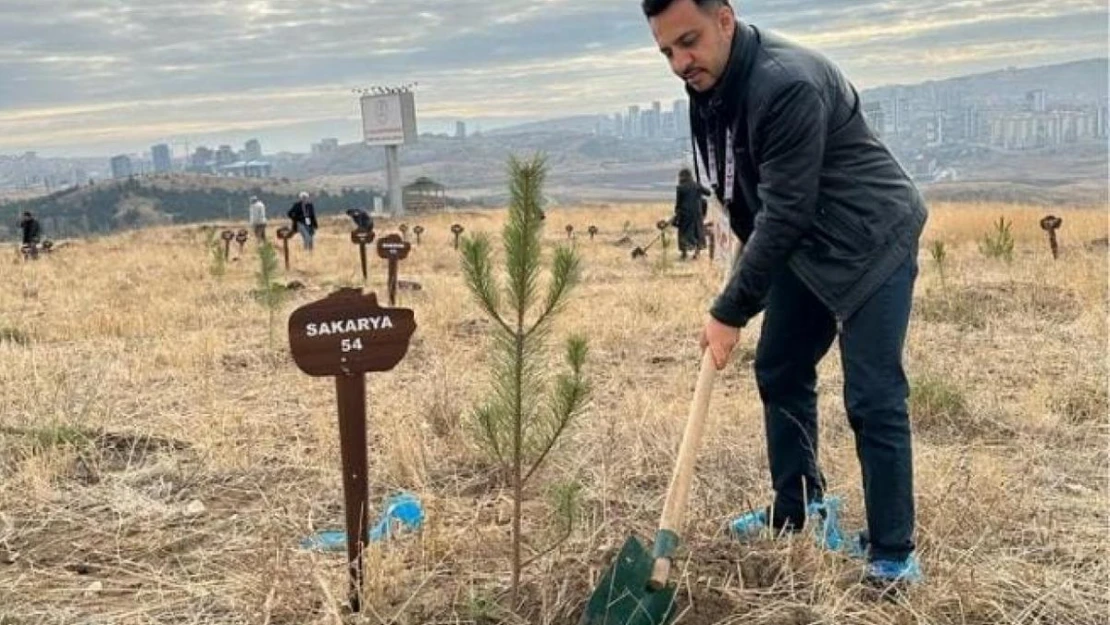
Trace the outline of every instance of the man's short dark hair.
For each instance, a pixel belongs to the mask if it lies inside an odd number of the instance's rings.
[[[675,0],[642,0],[642,7],[645,17],[649,18],[654,17],[663,12],[671,6]],[[692,0],[699,9],[705,10],[722,6],[729,6],[729,0]]]

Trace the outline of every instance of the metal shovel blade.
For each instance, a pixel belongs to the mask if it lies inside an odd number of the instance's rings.
[[[672,583],[657,591],[652,591],[648,586],[654,560],[652,552],[646,549],[634,536],[630,536],[619,553],[615,562],[606,572],[591,596],[578,625],[666,625],[674,617],[674,596],[676,588]]]

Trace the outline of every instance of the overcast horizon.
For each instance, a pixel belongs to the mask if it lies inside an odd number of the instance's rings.
[[[266,152],[308,151],[309,144],[331,135],[346,143],[359,139],[359,118],[355,87],[418,82],[416,99],[420,132],[445,132],[456,119],[484,129],[520,122],[570,115],[617,112],[630,105],[684,97],[681,85],[656,49],[637,1],[541,0],[367,2],[365,6],[343,0],[214,2],[198,5],[171,0],[51,0],[54,12],[31,0],[0,0],[0,155],[36,151],[45,156],[102,156],[118,152],[145,152],[156,142],[227,143],[239,148],[246,137],[259,137]],[[905,84],[1019,66],[1025,67],[1107,56],[1107,7],[1093,0],[1061,0],[1050,5],[1032,0],[943,0],[925,5],[907,0],[826,0],[818,6],[799,0],[739,4],[740,18],[818,49],[836,61],[860,90],[895,83]]]

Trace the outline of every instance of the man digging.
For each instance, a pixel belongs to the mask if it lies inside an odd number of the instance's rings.
[[[868,530],[855,546],[867,555],[866,579],[883,584],[921,581],[922,577],[915,553],[912,449],[902,357],[917,269],[917,244],[927,218],[926,204],[907,174],[866,124],[855,89],[827,58],[738,20],[727,0],[643,0],[642,8],[659,48],[687,89],[697,176],[705,176],[729,215],[730,227],[745,245],[729,282],[712,305],[700,339],[720,370],[726,365],[743,327],[760,312],[764,312],[754,368],[763,407],[774,502],[770,508],[748,512],[731,522],[732,532],[745,539],[768,527],[800,531],[810,518],[821,530],[836,511],[837,497],[825,497],[825,481],[817,462],[818,440],[816,366],[837,338],[844,372],[844,400],[862,471]],[[827,547],[839,548],[839,534],[821,532]]]

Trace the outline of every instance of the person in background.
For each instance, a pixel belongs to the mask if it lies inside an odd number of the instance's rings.
[[[314,206],[309,200],[309,194],[302,191],[299,195],[299,199],[287,213],[292,222],[294,230],[300,233],[306,250],[310,251],[314,250],[314,234],[318,227]]]
[[[684,167],[679,172],[676,194],[675,214],[671,222],[678,230],[678,245],[682,260],[686,260],[688,251],[693,250],[693,259],[697,259],[704,244],[704,230],[703,195],[709,195],[710,191],[697,183],[694,179],[690,169]]]
[[[266,238],[266,225],[267,221],[266,214],[266,208],[263,202],[256,196],[251,196],[249,208],[249,223],[253,230],[255,238],[259,244],[265,242]]]
[[[367,211],[363,209],[357,209],[353,208],[347,210],[346,213],[352,220],[358,229],[365,231],[373,230],[374,226],[373,220]]]
[[[39,223],[33,216],[31,212],[25,210],[20,221],[21,237],[21,242],[23,247],[24,253],[37,258],[38,244],[41,238],[41,227]]]

